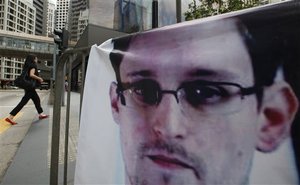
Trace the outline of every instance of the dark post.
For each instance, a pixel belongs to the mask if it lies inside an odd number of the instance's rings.
[[[62,33],[62,45],[63,49],[67,49],[68,47],[69,33],[65,28],[63,28]]]
[[[54,42],[58,45],[58,49],[59,51],[62,50],[63,35],[63,31],[60,29],[54,29]]]
[[[69,33],[64,27],[61,31],[61,29],[55,29],[54,32],[54,41],[58,46],[59,51],[60,55],[61,55],[64,50],[68,48],[68,45]]]
[[[152,3],[152,28],[157,28],[158,26],[158,2],[157,0],[153,0]]]
[[[180,23],[181,21],[181,0],[176,0],[176,15],[177,23]]]
[[[54,88],[55,80],[56,70],[56,66],[57,60],[56,62],[57,52],[57,46],[58,45],[54,44],[53,56],[52,69],[52,77],[50,83],[50,94],[48,102],[49,105],[53,105],[54,103]]]

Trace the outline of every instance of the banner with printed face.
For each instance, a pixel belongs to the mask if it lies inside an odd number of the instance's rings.
[[[100,45],[92,47],[89,58],[82,111],[75,179],[75,184],[129,184],[133,185],[188,184],[298,184],[299,144],[298,96],[299,96],[300,3],[295,1],[277,4],[248,10],[237,13],[186,22],[108,40]]]

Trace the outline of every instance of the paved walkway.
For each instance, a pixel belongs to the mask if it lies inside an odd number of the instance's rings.
[[[22,116],[22,124],[18,125],[13,129],[0,135],[1,138],[0,143],[2,145],[6,145],[5,151],[1,151],[1,155],[3,152],[6,156],[13,156],[13,153],[17,153],[13,158],[1,159],[2,163],[6,161],[6,165],[8,168],[6,172],[4,168],[2,171],[2,185],[11,184],[49,184],[50,174],[50,161],[52,125],[53,106],[47,104],[49,96],[45,96],[47,97],[42,101],[44,112],[49,113],[50,115],[49,119],[42,120],[38,120],[35,113],[32,109],[24,110],[24,114],[26,114],[26,121]],[[77,148],[77,140],[79,125],[79,100],[80,98],[78,93],[71,93],[70,119],[69,144],[68,179],[68,184],[73,184],[73,180]],[[59,173],[60,177],[59,182],[62,182],[63,176],[64,140],[66,107],[64,106],[61,111],[61,124],[60,147],[60,161],[59,159],[60,169]],[[20,129],[22,129],[22,134],[20,134]],[[0,163],[2,168],[2,164]]]

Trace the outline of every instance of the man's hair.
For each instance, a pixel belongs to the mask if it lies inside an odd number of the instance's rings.
[[[134,35],[128,35],[123,37],[112,39],[113,46],[113,50],[109,55],[110,60],[116,75],[116,79],[118,83],[121,82],[120,71],[120,65],[123,59],[124,54],[119,51],[127,51],[128,48],[131,40],[133,36]]]
[[[267,86],[272,84],[278,68],[282,66],[286,63],[295,62],[300,59],[297,51],[299,51],[299,44],[300,18],[299,20],[300,10],[295,8],[295,3],[286,2],[280,6],[274,7],[268,9],[266,8],[246,14],[239,15],[239,18],[247,28],[248,32],[250,33],[252,38],[250,43],[246,42],[252,60],[253,70],[257,85]],[[298,8],[300,4],[298,2]]]
[[[241,21],[235,21],[236,26],[237,30],[241,36],[250,56],[252,62],[254,77],[255,85],[259,87],[266,85],[272,85],[274,77],[276,73],[276,70],[279,65],[279,61],[277,60],[276,61],[272,59],[271,51],[275,51],[277,48],[277,46],[272,44],[272,40],[262,42],[263,46],[259,45],[262,43],[256,40],[246,28]],[[117,82],[121,82],[120,71],[120,66],[124,56],[124,52],[127,51],[130,45],[131,41],[140,36],[141,32],[137,34],[133,34],[118,38],[113,39],[112,41],[114,48],[109,56],[113,67],[116,74],[116,78]],[[205,26],[210,23],[205,23],[207,24],[195,25],[200,27]],[[261,98],[261,91],[257,93],[260,100]],[[273,52],[279,55],[278,56],[277,59],[280,57],[279,52]]]
[[[289,11],[285,10],[290,8],[290,4],[286,4],[285,7],[265,9],[261,10],[239,15],[232,18],[239,20],[235,22],[238,30],[243,39],[249,53],[251,59],[255,85],[258,87],[268,86],[273,84],[278,68],[283,65],[284,62],[291,61],[297,61],[299,58],[298,54],[299,48],[299,42],[294,39],[300,37],[295,35],[299,33],[299,27],[299,12]],[[114,39],[112,41],[114,48],[109,57],[116,74],[117,83],[121,81],[119,68],[123,58],[123,54],[122,51],[127,51],[131,41],[142,33],[137,33]],[[262,90],[257,92],[259,103],[262,96]],[[209,22],[199,25],[200,26],[206,26]],[[232,19],[231,17],[223,19]],[[221,19],[213,20],[214,21],[218,21]]]

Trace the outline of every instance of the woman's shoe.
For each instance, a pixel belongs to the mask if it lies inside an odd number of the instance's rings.
[[[8,122],[12,125],[16,125],[17,123],[8,118],[7,118],[4,120]]]
[[[45,119],[49,117],[49,115],[39,115],[39,119]]]

